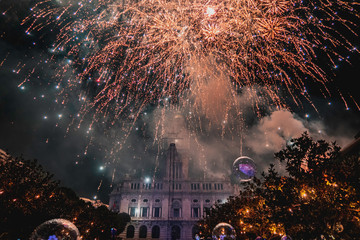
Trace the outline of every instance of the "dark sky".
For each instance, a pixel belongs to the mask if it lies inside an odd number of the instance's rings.
[[[65,90],[63,85],[59,85],[55,76],[59,65],[65,64],[62,58],[49,61],[51,54],[49,50],[57,35],[50,33],[43,37],[45,31],[26,34],[26,26],[21,25],[21,21],[28,15],[35,1],[29,0],[16,0],[16,2],[5,0],[0,0],[0,117],[0,148],[8,151],[14,156],[22,155],[27,159],[35,158],[49,171],[55,174],[56,178],[61,180],[63,185],[73,188],[79,195],[91,198],[96,195],[106,201],[114,168],[108,167],[107,163],[112,162],[114,158],[121,158],[114,174],[124,175],[126,173],[132,173],[142,165],[142,174],[152,171],[157,147],[150,147],[152,142],[152,135],[147,132],[151,121],[145,117],[138,122],[135,129],[141,130],[132,132],[120,156],[115,154],[111,155],[107,146],[114,144],[114,138],[109,137],[100,126],[89,130],[86,124],[82,124],[79,129],[70,123],[76,118],[80,107],[76,100],[77,96],[69,96],[75,100],[65,106],[61,104],[60,92]],[[316,86],[309,86],[308,90],[318,111],[317,113],[307,102],[301,108],[295,107],[292,114],[283,113],[275,114],[269,114],[267,118],[258,121],[249,128],[248,134],[255,142],[263,137],[262,133],[265,129],[269,130],[270,122],[276,122],[280,118],[288,117],[296,123],[304,124],[298,129],[314,131],[319,127],[323,131],[321,136],[328,140],[335,140],[342,144],[349,143],[360,129],[360,112],[356,104],[360,104],[359,82],[360,70],[360,54],[353,52],[342,52],[348,57],[351,64],[341,61],[337,61],[338,66],[333,72],[332,82],[328,86],[333,95],[325,99],[318,90]],[[203,142],[208,149],[215,149],[211,146],[224,146],[217,148],[218,152],[229,151],[227,142],[214,139]],[[249,150],[255,156],[263,155],[263,152],[256,152],[252,147],[253,142],[249,140],[246,145]],[[112,134],[123,135],[121,127],[113,127]],[[360,40],[354,37],[354,47],[360,48]],[[220,153],[210,152],[214,156]],[[19,86],[26,79],[30,80]],[[223,161],[228,163],[232,159]],[[341,96],[346,100],[346,105]],[[35,71],[29,74],[35,67]],[[155,111],[151,117],[155,117]]]

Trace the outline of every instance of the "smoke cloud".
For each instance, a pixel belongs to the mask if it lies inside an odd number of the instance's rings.
[[[250,148],[254,153],[259,154],[263,154],[271,152],[276,152],[282,149],[285,145],[288,140],[301,136],[302,133],[308,130],[304,125],[302,121],[296,118],[291,112],[284,110],[281,110],[270,113],[272,114],[261,119],[257,125],[251,127],[249,131],[248,137],[246,140],[246,146]]]

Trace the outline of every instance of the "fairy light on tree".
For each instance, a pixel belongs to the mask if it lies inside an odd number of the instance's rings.
[[[275,237],[286,239],[312,239],[324,237],[328,239],[355,238],[360,234],[360,190],[356,179],[360,179],[360,157],[358,153],[348,156],[339,151],[339,147],[321,140],[317,141],[312,140],[306,133],[299,138],[292,140],[294,144],[275,154],[276,158],[286,164],[287,176],[280,176],[272,164],[267,173],[263,174],[263,180],[255,179],[250,182],[245,183],[245,188],[237,197],[232,197],[224,204],[215,206],[211,211],[209,216],[200,221],[201,230],[205,236],[209,235],[212,227],[216,225],[218,221],[230,222],[240,237],[254,239],[258,236],[267,239]],[[307,171],[303,171],[300,160],[307,161]]]

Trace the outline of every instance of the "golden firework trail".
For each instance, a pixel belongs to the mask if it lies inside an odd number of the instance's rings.
[[[245,88],[253,90],[253,104],[257,109],[263,100],[278,107],[286,107],[283,91],[297,104],[301,103],[301,98],[310,99],[306,90],[306,78],[319,83],[325,95],[328,95],[326,74],[317,64],[317,54],[325,55],[329,63],[335,65],[333,59],[346,59],[338,53],[338,49],[354,50],[350,41],[343,34],[347,32],[355,34],[356,25],[342,16],[348,14],[357,19],[356,2],[319,0],[314,1],[290,0],[142,0],[132,1],[122,0],[48,0],[39,2],[31,9],[33,14],[23,21],[30,26],[26,32],[37,31],[54,26],[59,32],[51,52],[65,54],[71,64],[66,64],[61,70],[60,75],[70,71],[74,73],[76,77],[62,81],[69,89],[75,89],[81,84],[92,94],[79,96],[84,100],[83,113],[95,108],[96,116],[109,116],[113,121],[124,115],[136,119],[140,113],[149,104],[187,104],[194,112],[199,111],[210,118],[214,116],[225,121],[229,110],[233,108],[241,109],[236,100],[240,91]]]

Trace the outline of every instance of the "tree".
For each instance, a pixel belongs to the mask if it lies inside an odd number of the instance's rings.
[[[52,208],[47,211],[50,204],[56,196],[55,193],[59,183],[56,181],[52,180],[52,175],[44,171],[40,165],[38,165],[36,161],[21,161],[8,156],[0,162],[0,215],[2,216],[0,222],[0,236],[10,239],[16,239],[21,236],[25,236],[35,228],[37,223],[40,223],[46,220],[52,215]]]
[[[119,214],[111,212],[105,207],[94,208],[90,203],[86,203],[82,200],[69,188],[60,187],[59,182],[53,179],[53,175],[47,172],[34,160],[15,159],[1,152],[0,153],[0,239],[28,239],[33,230],[42,223],[48,220],[56,218],[64,218],[73,222],[78,228],[84,239],[110,239],[110,228],[116,228],[119,233],[124,230],[126,223],[130,221],[130,217],[126,214]]]
[[[199,222],[204,236],[210,236],[212,230],[217,223],[222,222],[230,223],[236,230],[238,239],[255,239],[257,235],[270,239],[280,239],[280,235],[288,234],[294,239],[357,239],[360,233],[360,159],[358,154],[347,156],[341,154],[340,149],[335,143],[330,144],[322,140],[315,141],[305,132],[301,137],[294,139],[286,148],[275,154],[275,158],[286,165],[286,175],[281,177],[272,164],[267,172],[262,174],[262,180],[255,179],[251,182],[245,184],[244,189],[238,196],[229,198],[229,201],[221,205],[217,205],[210,211],[210,215]]]

